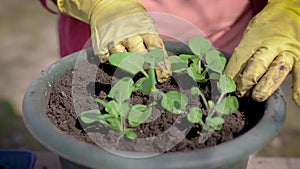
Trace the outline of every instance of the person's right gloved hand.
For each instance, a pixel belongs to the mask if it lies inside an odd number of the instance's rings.
[[[93,48],[95,55],[99,56],[102,62],[107,62],[110,55],[114,53],[128,51],[143,54],[147,53],[150,50],[156,48],[165,48],[162,40],[157,32],[152,19],[149,15],[146,9],[140,0],[57,0],[57,6],[61,12],[89,24],[91,29]],[[171,67],[168,59],[165,61],[157,64],[156,67],[157,80],[162,83],[168,79],[171,75]]]

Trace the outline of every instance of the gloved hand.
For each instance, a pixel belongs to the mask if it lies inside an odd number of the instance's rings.
[[[260,102],[266,100],[281,84],[288,74],[292,71],[293,83],[293,98],[296,104],[300,106],[300,0],[269,0],[267,6],[251,20],[240,43],[235,50],[224,72],[237,82],[237,95],[241,97],[250,93],[250,90],[253,89],[252,94],[253,99]]]
[[[153,22],[146,9],[140,0],[57,0],[57,6],[61,12],[89,24],[92,32],[92,42],[95,55],[99,56],[102,62],[107,62],[110,54],[118,52],[124,52],[126,51],[144,54],[149,50],[156,48],[164,48],[163,42],[157,32]],[[156,66],[157,81],[163,82],[167,80],[171,74],[171,67],[168,59],[164,62],[158,63]]]

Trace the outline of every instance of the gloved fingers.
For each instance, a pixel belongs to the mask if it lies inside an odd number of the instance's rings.
[[[293,98],[295,102],[299,107],[300,105],[300,62],[299,60],[295,62],[292,75],[293,79]]]
[[[147,53],[148,51],[145,46],[144,43],[143,38],[139,35],[136,35],[132,36],[121,41],[123,42],[121,42],[126,48],[128,52],[130,52],[137,53],[143,55]]]
[[[259,81],[257,85],[255,86],[253,91],[252,94],[252,98],[256,101],[261,102],[266,100],[282,83],[286,77],[293,68],[294,63],[294,59],[295,57],[293,53],[287,52],[281,52],[272,63],[269,68],[268,70]]]
[[[100,63],[107,63],[108,61],[109,55],[110,55],[108,51],[106,52],[99,52],[94,54],[100,58]]]
[[[145,45],[147,48],[149,50],[157,48],[161,48],[164,49],[164,45],[163,41],[159,35],[157,34],[155,34],[151,33],[153,34],[148,33],[150,34],[145,34],[141,35],[144,41]]]
[[[103,63],[107,63],[110,55],[114,53],[122,52],[126,52],[126,49],[122,44],[118,43],[115,45],[109,44],[107,48],[100,50],[100,52],[94,53],[100,58],[100,62]],[[104,52],[105,51],[107,52]]]
[[[172,74],[171,68],[171,64],[169,60],[167,58],[164,62],[160,62],[156,64],[155,69],[155,70],[157,77],[157,81],[160,83],[166,82],[170,77]]]
[[[117,43],[116,45],[109,47],[110,53],[111,54],[122,52],[126,52],[127,51],[124,45],[120,43]]]
[[[252,47],[248,44],[244,42],[246,40],[242,40],[242,41],[234,51],[228,62],[224,71],[224,73],[233,79],[237,79],[236,78],[242,71],[247,63],[247,62],[251,57],[255,51],[255,47],[253,45]],[[248,50],[245,50],[246,49]]]
[[[168,58],[166,50],[165,53],[166,59],[162,62],[160,62],[155,65],[155,69],[157,77],[157,81],[160,83],[167,81],[172,74],[171,68],[171,64]],[[151,50],[156,48],[160,48],[165,49],[163,41],[159,35],[151,33],[153,34],[148,33],[150,34],[143,34],[142,37],[146,46],[148,50]]]
[[[276,53],[271,50],[267,50],[267,48],[266,47],[262,47],[257,50],[254,54],[248,61],[245,66],[242,72],[235,79],[237,87],[237,91],[236,92],[237,96],[241,97],[245,96],[252,87],[257,84],[258,81],[264,74],[268,69],[268,68],[276,56]]]

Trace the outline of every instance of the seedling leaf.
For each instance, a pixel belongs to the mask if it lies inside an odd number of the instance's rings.
[[[214,80],[219,80],[220,76],[220,74],[212,72],[212,73],[209,74],[209,79]]]
[[[101,114],[100,110],[98,109],[95,109],[91,110],[85,111],[80,114],[80,118],[84,123],[89,124],[99,121]]]
[[[182,61],[188,65],[189,63],[189,59],[198,58],[198,56],[194,55],[183,54],[179,55],[179,57]],[[176,57],[178,57],[177,55]]]
[[[188,43],[191,50],[195,55],[201,56],[205,54],[211,47],[211,45],[209,41],[203,38],[197,37],[193,37],[193,39],[192,37]]]
[[[146,78],[148,79],[143,80],[141,87],[141,91],[146,94],[149,94],[151,92],[153,85],[152,84],[152,80],[150,78]]]
[[[226,59],[225,57],[221,57],[221,53],[219,51],[215,50],[211,50],[206,53],[205,58],[207,64],[206,66],[210,69],[221,74],[222,74],[223,71],[225,67],[226,63]]]
[[[180,57],[176,56],[171,56],[170,55],[169,60],[171,63],[172,72],[178,73],[183,71],[187,70],[188,66],[188,64],[183,61]]]
[[[106,107],[107,106],[107,102],[104,101],[98,98],[95,99],[96,101],[97,102],[103,106]]]
[[[216,105],[215,106],[216,111],[220,113],[221,114],[229,114],[233,113],[238,110],[239,104],[238,99],[234,96],[229,96],[225,98],[218,104]]]
[[[191,94],[194,95],[200,95],[201,93],[200,89],[197,87],[192,87],[191,90]]]
[[[112,54],[109,58],[109,60],[110,64],[115,66],[119,68],[132,74],[137,74],[138,72],[143,70],[144,58],[143,56],[135,53],[127,52],[120,52],[118,53]]]
[[[165,53],[163,49],[159,48],[156,48],[151,50],[146,54],[144,56],[145,63],[146,62],[150,64],[150,68],[154,68],[155,64],[159,62],[161,62],[165,60]]]
[[[132,127],[135,127],[139,125],[148,119],[151,114],[152,110],[152,107],[146,106],[147,105],[136,104],[138,105],[134,105],[131,109],[129,113],[128,118],[129,122]]]
[[[134,89],[134,84],[133,80],[129,77],[125,77],[121,79],[113,86],[108,95],[108,97],[115,99],[118,103],[121,103],[130,98],[131,95]]]
[[[202,115],[203,113],[201,109],[197,107],[192,107],[190,110],[188,115],[187,116],[188,121],[192,123],[198,123],[202,121]]]
[[[118,117],[119,115],[118,108],[117,104],[118,105],[115,101],[110,101],[109,103],[108,101],[106,108],[105,106],[105,111],[112,115],[114,115],[114,117]]]
[[[220,116],[216,116],[218,117],[215,117],[211,118],[213,117],[208,117],[206,118],[206,122],[205,124],[209,126],[218,131],[222,129],[222,125],[224,124],[224,119]]]
[[[198,73],[196,68],[194,67],[189,67],[187,70],[189,76],[193,78],[193,80],[197,82],[201,82],[205,80],[205,75]]]
[[[125,136],[130,139],[136,139],[137,138],[137,134],[136,133],[131,130],[133,129],[126,129],[125,132]]]
[[[111,128],[117,131],[121,131],[122,130],[121,127],[121,122],[119,118],[111,117],[113,118],[106,118],[106,120]]]
[[[219,85],[218,85],[220,89],[223,94],[230,93],[236,91],[236,86],[234,80],[231,79],[228,75],[224,74],[220,76],[220,78]]]
[[[186,106],[188,103],[188,98],[184,95],[176,91],[170,91],[163,95],[163,98],[161,104],[163,107],[164,108],[168,111],[175,114],[179,114],[185,111],[186,110]]]

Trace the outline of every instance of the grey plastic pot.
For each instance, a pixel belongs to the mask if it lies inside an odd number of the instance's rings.
[[[79,53],[85,59],[94,55],[90,49],[78,52],[64,58],[46,68],[32,83],[29,87],[24,97],[23,104],[24,123],[33,136],[42,144],[51,151],[59,155],[61,162],[62,168],[89,168],[112,169],[226,169],[246,169],[249,155],[259,150],[274,139],[277,135],[283,124],[285,117],[285,102],[280,91],[273,94],[268,100],[266,104],[264,115],[257,125],[249,131],[241,136],[231,141],[212,147],[190,152],[167,153],[149,158],[139,158],[141,159],[123,157],[112,154],[98,147],[80,141],[66,134],[54,126],[46,115],[47,104],[51,87],[68,69],[74,65],[78,58]],[[122,152],[137,156],[140,153],[126,152]],[[173,46],[167,45],[169,49]]]

